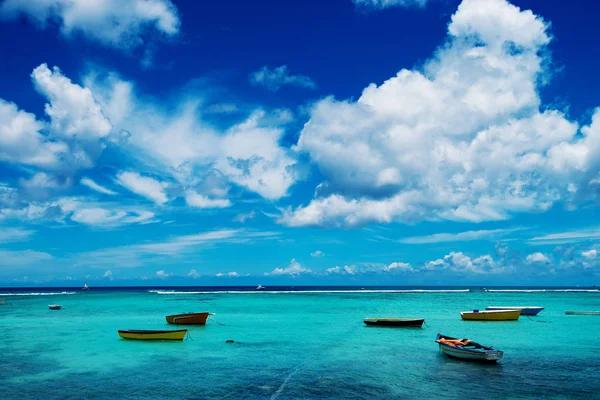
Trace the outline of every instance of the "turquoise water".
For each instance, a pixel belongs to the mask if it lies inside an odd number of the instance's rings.
[[[0,399],[255,399],[336,399],[509,398],[600,398],[600,317],[564,315],[564,310],[600,310],[600,292],[535,291],[531,292],[409,292],[383,292],[373,291],[272,293],[266,292],[222,293],[153,292],[144,289],[75,291],[56,295],[13,295],[34,291],[0,290],[0,297],[8,300],[0,308]],[[190,327],[190,338],[182,342],[145,342],[123,340],[117,334],[117,329],[175,329],[165,323],[164,315],[192,311],[210,311],[215,313],[206,326]],[[467,337],[505,351],[503,360],[498,365],[484,365],[450,359],[439,353],[434,339],[437,332],[452,336]],[[490,305],[530,305],[547,307],[536,317],[521,317],[519,321],[495,322],[462,321],[458,312]],[[381,328],[364,326],[362,318],[376,316],[399,317],[424,317],[427,324],[422,328]],[[62,303],[63,311],[49,311],[47,304]],[[228,339],[236,340],[234,344],[225,344]]]

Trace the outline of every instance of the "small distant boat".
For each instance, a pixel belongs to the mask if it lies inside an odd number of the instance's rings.
[[[91,290],[90,289],[87,283],[85,283],[83,288],[82,289],[82,290],[87,291]]]
[[[363,320],[366,325],[373,326],[399,327],[422,327],[425,319],[400,318],[368,318]]]
[[[565,311],[565,314],[570,315],[591,315],[600,316],[600,311],[582,311],[569,310]]]
[[[499,321],[518,320],[522,310],[497,310],[493,311],[489,310],[474,310],[472,311],[466,311],[460,313],[462,319],[465,320],[492,321]]]
[[[260,284],[256,287],[255,291],[256,290],[265,290],[266,288]]]
[[[62,305],[55,304],[52,304],[48,305],[49,309],[52,310],[60,310],[62,309]]]
[[[188,330],[186,329],[184,330],[118,330],[119,336],[125,339],[138,340],[183,340]]]
[[[198,313],[188,313],[172,315],[166,316],[167,323],[172,324],[176,324],[185,325],[190,324],[205,325],[207,319],[210,314],[209,312],[200,312]]]
[[[541,312],[544,308],[545,307],[529,306],[488,306],[490,307],[486,307],[486,310],[492,311],[511,310],[521,310],[521,315],[536,315]]]
[[[503,357],[503,352],[480,344],[467,339],[459,339],[439,334],[438,333],[435,340],[439,345],[439,349],[448,356],[453,358],[477,361],[486,362],[495,362],[499,360]]]

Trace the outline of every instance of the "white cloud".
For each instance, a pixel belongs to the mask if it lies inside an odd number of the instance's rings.
[[[406,237],[397,241],[404,244],[426,244],[448,242],[457,242],[483,240],[493,240],[499,237],[505,236],[518,230],[521,230],[518,228],[511,229],[478,230],[467,231],[458,233],[440,233],[426,236]]]
[[[374,222],[387,223],[392,221],[409,222],[440,219],[475,222],[508,219],[515,213],[544,211],[557,202],[590,197],[588,184],[598,175],[600,152],[600,110],[596,111],[590,125],[579,130],[577,123],[569,121],[562,112],[541,106],[538,89],[549,73],[546,46],[549,42],[548,24],[529,11],[523,11],[503,0],[464,0],[449,23],[447,42],[419,69],[404,69],[380,85],[372,84],[365,88],[357,101],[325,98],[315,103],[298,141],[297,150],[308,154],[325,178],[309,205],[284,210],[279,222],[292,226],[318,225],[329,226],[352,226]]]
[[[236,215],[233,219],[233,221],[243,223],[247,222],[246,221],[254,219],[256,214],[254,210],[249,211],[251,212],[245,213],[240,213]]]
[[[316,257],[314,258],[321,257],[325,256],[325,254],[320,250],[315,250],[317,251],[310,253],[311,257]]]
[[[142,45],[147,32],[154,30],[163,35],[172,36],[178,34],[180,23],[176,8],[170,0],[129,0],[125,2],[118,0],[102,0],[98,1],[80,0],[5,0],[0,6],[0,16],[4,18],[16,18],[24,14],[43,27],[50,21],[58,23],[63,36],[70,37],[82,34],[89,39],[97,41],[107,46],[119,48],[130,48]]]
[[[111,195],[116,195],[117,193],[98,184],[96,182],[89,178],[83,177],[80,181],[81,184],[97,192],[104,194]]]
[[[2,265],[6,267],[23,267],[40,265],[42,263],[46,263],[54,258],[51,254],[31,250],[13,251],[0,249],[0,258],[2,261]]]
[[[590,240],[596,240],[600,238],[600,228],[596,227],[593,228],[583,229],[544,235],[535,237],[528,240],[530,244],[544,245],[545,244],[561,244],[578,242]]]
[[[51,129],[57,137],[63,137],[71,139],[76,137],[83,141],[106,137],[112,129],[111,123],[103,113],[100,105],[96,102],[90,89],[72,83],[70,79],[64,76],[58,67],[54,67],[51,71],[45,63],[33,70],[31,76],[37,90],[51,102],[45,105],[45,112],[51,119]]]
[[[112,281],[113,279],[113,274],[111,270],[107,270],[103,275],[103,278],[106,278]]]
[[[250,83],[255,86],[262,86],[269,90],[269,91],[276,92],[283,86],[293,86],[311,89],[316,89],[317,87],[316,83],[309,77],[301,75],[290,75],[286,64],[272,69],[267,66],[265,66],[259,70],[249,75]]]
[[[269,112],[259,109],[251,112],[245,120],[225,129],[216,128],[201,118],[203,98],[182,95],[174,104],[136,95],[132,82],[123,81],[114,75],[104,76],[91,74],[85,81],[99,99],[105,112],[115,127],[114,131],[125,131],[130,133],[122,148],[135,159],[161,174],[168,180],[176,181],[186,189],[193,189],[203,195],[216,195],[205,191],[203,180],[211,177],[222,176],[224,180],[238,185],[269,199],[278,199],[286,195],[290,187],[298,178],[295,167],[296,161],[290,156],[290,152],[278,144],[285,131],[281,126],[289,122],[292,117],[288,110],[274,110]]]
[[[422,270],[427,271],[435,271],[446,270],[461,274],[500,274],[514,271],[514,266],[505,264],[494,260],[490,255],[484,255],[476,258],[472,258],[460,252],[451,252],[442,259],[437,259],[426,263]]]
[[[275,268],[271,273],[265,273],[265,275],[278,276],[286,275],[293,276],[298,276],[304,274],[311,273],[312,271],[310,269],[304,268],[294,259],[292,259],[288,267],[284,268]]]
[[[26,229],[20,228],[0,227],[0,243],[22,242],[28,240],[37,231]]]
[[[271,240],[279,237],[279,232],[245,230],[241,229],[222,229],[189,235],[175,236],[159,241],[142,243],[131,245],[121,246],[80,253],[73,256],[73,263],[77,265],[85,265],[90,267],[101,268],[117,264],[121,267],[133,268],[141,266],[148,260],[157,260],[163,257],[172,261],[174,257],[184,257],[188,259],[193,255],[198,254],[201,250],[220,243],[235,244],[250,243],[262,240]]]
[[[187,276],[192,278],[195,279],[199,278],[200,276],[200,275],[195,269],[191,269],[188,273]]]
[[[420,7],[424,7],[429,0],[352,0],[354,4],[358,7],[362,8],[383,9],[393,7],[409,7],[413,6]]]
[[[156,271],[156,276],[161,279],[164,279],[172,276],[174,274],[172,273],[168,273],[164,271],[166,270],[158,270],[160,271]]]
[[[359,272],[356,266],[355,265],[351,265],[351,266],[346,265],[342,267],[338,266],[326,269],[325,274],[328,275],[355,275]]]
[[[226,277],[235,278],[244,276],[235,271],[230,271],[232,272],[221,273],[217,273],[216,276],[219,277]],[[249,275],[244,275],[247,276]]]
[[[382,268],[383,271],[414,271],[409,263],[399,262],[394,262]]]
[[[597,250],[593,249],[590,250],[581,252],[581,254],[584,258],[592,260],[597,258]]]
[[[141,176],[141,175],[135,172],[120,172],[116,178],[116,183],[117,183],[134,193],[147,198],[153,201],[158,205],[162,205],[168,201],[167,195],[164,190],[166,185],[159,181],[150,177]]]
[[[101,227],[114,227],[131,224],[143,224],[152,222],[156,222],[153,219],[155,214],[151,212],[142,210],[132,210],[124,208],[117,208],[113,210],[104,208],[83,205],[82,208],[79,208],[74,211],[70,218],[71,220],[79,223]]]
[[[225,199],[211,199],[205,196],[199,194],[193,191],[187,191],[185,197],[187,204],[190,206],[198,208],[226,208],[231,206],[232,204],[229,200]]]
[[[45,124],[37,120],[34,114],[28,113],[19,109],[15,104],[0,99],[0,134],[0,161],[4,161],[49,168],[53,168],[59,165],[62,155],[68,152],[68,147],[65,143],[58,141],[52,141],[40,132],[45,128]]]
[[[526,257],[526,261],[530,263],[550,263],[550,259],[544,254],[540,252],[536,252],[531,254],[530,254]]]

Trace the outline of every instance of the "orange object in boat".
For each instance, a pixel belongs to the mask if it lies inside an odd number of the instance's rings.
[[[210,314],[209,312],[202,312],[198,313],[189,313],[172,315],[166,316],[166,321],[170,324],[176,324],[180,325],[193,324],[202,325],[206,324],[206,320]]]

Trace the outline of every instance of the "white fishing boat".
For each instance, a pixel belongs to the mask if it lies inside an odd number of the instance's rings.
[[[266,288],[260,284],[256,287],[255,291],[256,290],[265,290]]]
[[[531,306],[488,306],[485,310],[494,311],[517,310],[521,310],[521,315],[536,315],[542,311],[545,307]]]
[[[49,309],[52,310],[60,310],[62,309],[62,305],[55,304],[52,304],[48,305]]]
[[[83,288],[82,289],[82,290],[87,291],[91,290],[90,289],[87,283],[85,283]]]
[[[491,348],[472,341],[468,339],[458,339],[444,335],[438,334],[435,341],[439,344],[439,350],[448,356],[453,358],[484,362],[495,362],[501,359],[503,355],[502,351]]]

